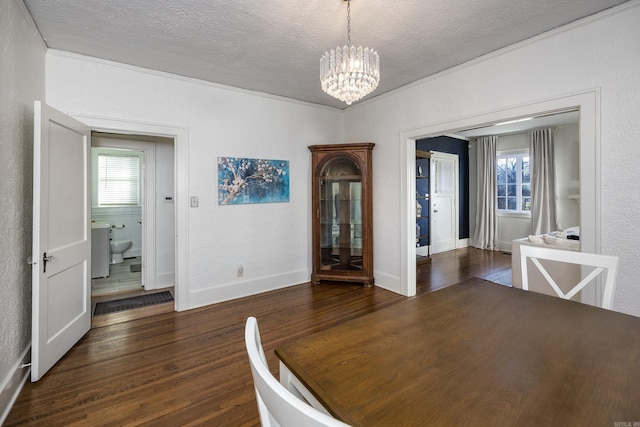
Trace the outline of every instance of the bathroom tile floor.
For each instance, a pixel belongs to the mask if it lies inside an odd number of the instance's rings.
[[[91,279],[91,291],[93,297],[128,291],[139,290],[143,290],[141,279],[141,272],[131,273],[130,265],[142,263],[140,256],[135,258],[126,258],[123,263],[115,264],[110,264],[109,269],[110,277]]]

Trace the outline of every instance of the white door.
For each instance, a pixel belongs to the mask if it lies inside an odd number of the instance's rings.
[[[36,100],[34,107],[33,235],[32,270],[32,381],[39,380],[91,327],[90,277],[90,191],[89,187],[90,159],[90,128]]]
[[[458,217],[457,210],[458,174],[458,156],[453,154],[432,152],[430,164],[431,186],[431,235],[431,253],[437,253],[455,249],[457,240]]]

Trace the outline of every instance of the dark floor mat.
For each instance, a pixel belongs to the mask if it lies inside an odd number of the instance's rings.
[[[157,293],[149,294],[110,301],[100,302],[97,303],[94,311],[94,315],[101,315],[123,311],[173,301],[174,299],[169,290]]]
[[[130,270],[132,273],[141,272],[141,264],[134,264],[130,265]]]

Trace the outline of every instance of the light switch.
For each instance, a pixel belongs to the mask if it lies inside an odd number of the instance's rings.
[[[198,197],[196,196],[191,196],[190,199],[190,206],[196,208],[194,207],[198,207]]]

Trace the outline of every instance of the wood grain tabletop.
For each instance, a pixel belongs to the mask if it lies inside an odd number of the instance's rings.
[[[466,425],[519,426],[612,426],[616,423],[640,422],[640,318],[553,297],[498,285],[481,279],[473,278],[437,291],[407,300],[332,328],[283,345],[276,349],[276,355],[334,416],[354,426],[462,426]]]

